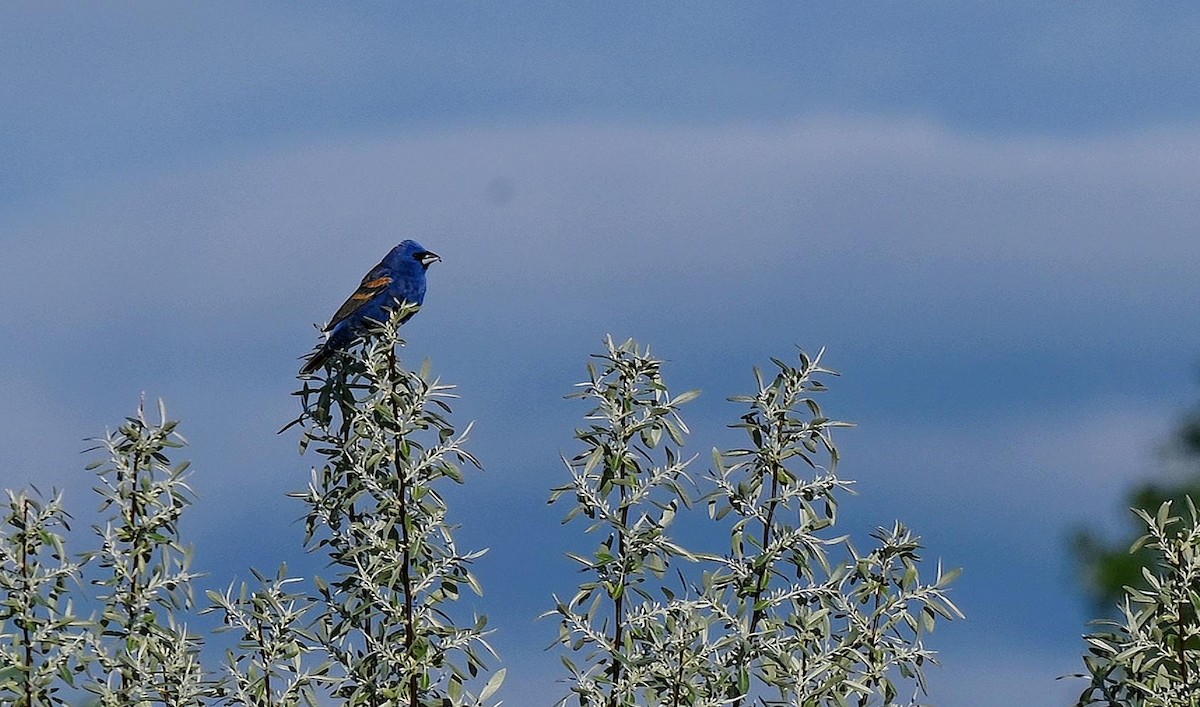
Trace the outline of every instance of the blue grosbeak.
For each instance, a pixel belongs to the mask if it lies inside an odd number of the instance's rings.
[[[408,304],[420,306],[423,302],[426,290],[426,270],[432,262],[441,260],[439,256],[412,240],[405,240],[390,251],[383,260],[366,274],[356,292],[338,309],[325,329],[330,335],[299,371],[303,376],[315,372],[335,353],[344,349],[366,333],[368,321],[387,322],[392,309]],[[411,317],[411,312],[400,323]]]

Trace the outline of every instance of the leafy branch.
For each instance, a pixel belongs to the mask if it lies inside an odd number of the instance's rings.
[[[395,349],[402,344],[395,328],[408,310],[394,311],[391,322],[374,329],[352,356],[336,357],[330,376],[298,391],[304,410],[295,424],[305,425],[300,446],[324,457],[305,491],[295,494],[307,504],[306,533],[311,548],[325,550],[337,572],[334,582],[318,581],[319,606],[316,635],[339,673],[333,695],[354,706],[482,704],[498,689],[504,673],[498,670],[476,696],[465,685],[486,670],[485,656],[495,655],[487,640],[486,617],[476,616],[466,623],[456,621],[446,612],[465,586],[481,596],[482,589],[469,567],[484,551],[463,552],[458,548],[439,487],[445,481],[461,483],[463,465],[480,466],[464,445],[471,427],[458,435],[447,418],[453,388],[431,377],[428,366],[416,373],[401,366]]]

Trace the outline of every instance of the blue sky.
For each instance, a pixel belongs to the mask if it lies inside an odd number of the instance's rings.
[[[1195,394],[1200,288],[1200,85],[1195,80],[1200,10],[1182,3],[798,3],[353,5],[129,3],[105,6],[32,2],[0,6],[0,294],[9,345],[0,348],[0,483],[64,487],[76,508],[91,509],[81,443],[130,412],[142,390],[183,418],[200,501],[187,529],[214,587],[284,560],[301,567],[299,507],[283,495],[304,485],[311,460],[296,456],[296,438],[273,433],[294,414],[295,360],[316,342],[312,323],[323,321],[392,244],[412,236],[445,258],[431,270],[428,306],[408,326],[408,361],[428,359],[462,391],[456,419],[478,421],[472,447],[487,468],[452,496],[465,545],[493,547],[479,569],[511,682],[503,694],[510,704],[552,704],[561,691],[551,623],[531,621],[575,581],[562,551],[592,546],[544,503],[583,407],[563,398],[606,333],[640,338],[668,360],[672,387],[706,391],[689,409],[695,452],[730,443],[736,408],[723,400],[751,386],[750,368],[800,347],[828,347],[828,363],[843,372],[826,405],[860,427],[841,436],[845,474],[861,487],[845,508],[857,533],[901,518],[926,537],[929,557],[966,568],[953,594],[969,617],[934,636],[945,666],[931,675],[933,701],[942,705],[1064,705],[1078,687],[1053,678],[1077,670],[1086,611],[1074,587],[1063,539],[1078,523],[1119,523],[1122,490],[1155,469],[1153,454]]]

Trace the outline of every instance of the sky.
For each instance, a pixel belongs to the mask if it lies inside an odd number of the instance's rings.
[[[390,4],[5,2],[0,9],[0,325],[9,333],[0,357],[0,484],[62,488],[80,517],[93,509],[84,443],[132,412],[143,393],[182,419],[198,500],[184,528],[209,589],[250,577],[248,567],[319,567],[301,548],[300,505],[285,495],[305,485],[313,459],[297,456],[297,435],[274,433],[297,413],[295,370],[323,322],[394,243],[413,237],[444,258],[430,270],[426,307],[406,327],[406,361],[430,360],[443,380],[460,386],[454,421],[476,421],[470,447],[486,467],[449,495],[462,546],[492,548],[477,568],[486,593],[471,606],[489,614],[508,673],[506,704],[552,705],[564,692],[552,621],[533,621],[579,581],[563,553],[595,545],[546,501],[586,407],[564,398],[608,333],[652,345],[673,389],[705,391],[685,408],[694,453],[737,443],[729,397],[751,389],[751,368],[804,347],[841,372],[824,402],[832,416],[858,423],[839,437],[845,475],[860,491],[842,504],[848,531],[860,534],[900,518],[924,537],[926,559],[965,569],[951,594],[969,618],[939,628],[930,641],[944,664],[930,672],[931,702],[945,706],[1069,705],[1083,685],[1056,677],[1079,670],[1088,607],[1075,580],[1066,538],[1079,526],[1119,527],[1125,490],[1158,470],[1156,455],[1196,396],[1200,302],[1200,82],[1200,8],[1182,3],[551,3]]]

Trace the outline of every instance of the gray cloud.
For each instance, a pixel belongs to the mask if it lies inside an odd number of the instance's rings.
[[[1192,276],[1200,248],[1188,225],[1198,220],[1197,134],[1184,132],[1085,141],[987,141],[962,137],[925,124],[831,122],[686,129],[578,126],[509,130],[469,130],[400,138],[378,138],[230,160],[83,190],[32,209],[9,232],[4,298],[21,303],[49,297],[63,323],[112,317],[146,308],[228,320],[336,300],[372,259],[402,237],[417,236],[451,256],[435,285],[437,297],[467,305],[457,315],[492,320],[484,301],[521,310],[551,295],[564,307],[612,297],[634,317],[644,291],[665,297],[670,310],[731,320],[782,318],[783,322],[876,319],[892,337],[899,323],[949,346],[970,342],[1013,346],[1113,344],[1118,335],[1151,337],[1187,315],[1199,287]],[[512,184],[512,203],[497,209],[489,192],[499,177]],[[19,306],[0,315],[8,326],[25,319]],[[37,284],[57,278],[74,286],[47,292]],[[768,293],[783,290],[791,301],[770,306]]]
[[[543,501],[579,410],[560,399],[605,331],[638,335],[671,359],[674,385],[707,389],[694,412],[699,447],[714,443],[731,409],[720,399],[747,386],[749,367],[798,344],[831,346],[831,362],[846,373],[830,400],[864,428],[847,436],[847,472],[863,482],[851,516],[866,523],[902,517],[930,538],[931,554],[968,567],[960,595],[983,633],[1006,631],[1014,644],[1073,650],[1076,621],[1058,539],[1075,514],[1059,509],[1066,498],[1080,509],[1111,506],[1174,407],[1200,338],[1180,323],[1195,319],[1200,287],[1193,275],[1200,248],[1190,231],[1199,201],[1194,130],[1077,140],[982,140],[920,122],[830,120],[682,128],[583,124],[381,135],[220,159],[78,188],[26,207],[9,222],[0,269],[0,323],[22,343],[0,351],[9,396],[0,401],[0,441],[8,484],[62,477],[61,469],[82,466],[76,442],[129,414],[140,390],[165,397],[195,445],[198,535],[229,572],[251,563],[269,567],[299,534],[282,494],[303,482],[309,460],[294,457],[294,438],[272,434],[289,417],[295,358],[316,341],[311,322],[325,318],[392,243],[415,236],[446,259],[432,271],[428,307],[409,326],[409,361],[429,356],[448,379],[462,385],[461,417],[480,420],[475,449],[490,468],[461,492],[465,539],[496,546],[480,569],[492,600],[510,609],[497,620],[514,648],[550,642],[552,626],[526,626],[544,603],[512,581],[512,567],[568,585],[574,579],[556,557],[575,537],[562,534]],[[471,524],[502,523],[513,512],[552,541],[527,558],[506,542],[530,527],[495,533]],[[1022,579],[1010,597],[996,597],[987,582],[1000,575]],[[65,444],[41,453],[39,435],[61,422]],[[231,530],[248,524],[264,542],[249,548]],[[498,178],[512,187],[502,206],[494,198]],[[529,676],[551,669],[523,656]]]
[[[1030,3],[882,8],[864,3],[816,8],[778,2],[736,11],[721,3],[582,8],[539,2],[469,8],[248,6],[238,3],[128,3],[117,8],[18,2],[0,6],[0,92],[18,99],[2,103],[0,204],[98,179],[120,179],[130,171],[178,167],[201,155],[218,158],[253,146],[305,144],[313,135],[346,137],[401,128],[561,122],[584,116],[611,121],[655,121],[673,125],[763,118],[783,120],[814,113],[931,116],[963,130],[991,135],[1047,133],[1068,136],[1149,124],[1168,125],[1194,120],[1197,91],[1191,72],[1200,13],[1191,8],[1087,4],[1081,8]],[[618,11],[627,22],[608,21]]]

